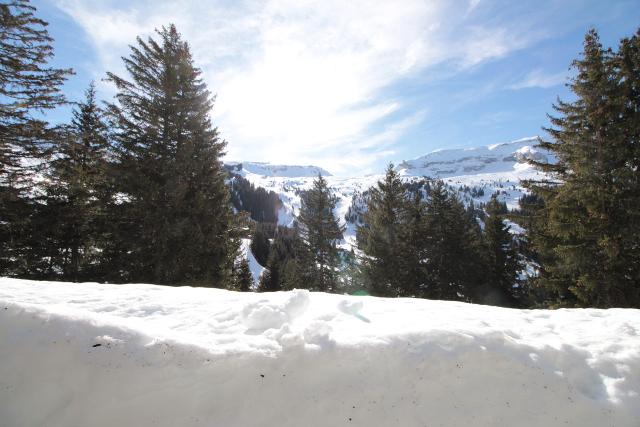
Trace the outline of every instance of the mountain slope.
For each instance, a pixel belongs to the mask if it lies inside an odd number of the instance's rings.
[[[526,165],[526,160],[534,160],[544,162],[552,162],[553,158],[550,154],[535,148],[537,137],[533,137],[488,146],[463,149],[454,149],[438,150],[413,160],[405,161],[399,164],[398,168],[403,174],[413,176],[428,176],[434,178],[443,178],[491,173],[519,172]]]
[[[316,166],[278,165],[262,162],[228,162],[227,165],[231,167],[233,171],[239,172],[243,171],[249,173],[264,176],[277,177],[287,177],[291,178],[300,177],[316,177],[320,174],[324,176],[331,176],[331,174],[326,170]]]

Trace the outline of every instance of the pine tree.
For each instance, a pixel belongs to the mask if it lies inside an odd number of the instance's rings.
[[[302,270],[301,262],[296,258],[287,258],[283,263],[280,269],[280,286],[282,290],[304,289],[309,287],[305,279],[304,273]]]
[[[243,292],[249,292],[253,287],[254,283],[252,274],[247,259],[243,257],[238,264],[236,274],[236,290]]]
[[[27,259],[35,231],[31,219],[35,209],[30,197],[35,190],[33,180],[37,170],[45,163],[49,147],[53,146],[58,137],[57,132],[38,116],[40,112],[54,108],[67,102],[59,89],[72,70],[52,68],[47,65],[54,53],[51,38],[46,29],[47,23],[35,16],[36,8],[26,0],[16,0],[0,3],[0,274],[19,275],[29,268]]]
[[[556,155],[558,162],[552,165],[533,162],[537,167],[551,175],[549,181],[528,183],[530,187],[544,198],[545,206],[540,216],[545,222],[540,221],[530,234],[534,245],[544,260],[538,283],[554,294],[561,304],[600,307],[623,306],[640,306],[640,267],[638,261],[638,243],[640,236],[638,216],[640,189],[638,182],[638,137],[640,130],[638,115],[638,78],[639,62],[638,35],[622,41],[618,52],[603,48],[594,29],[586,34],[582,58],[572,62],[577,74],[569,86],[577,97],[573,102],[558,101],[554,108],[559,115],[551,118],[552,127],[546,129],[553,141],[541,141],[540,145]]]
[[[438,181],[432,186],[426,208],[426,267],[429,275],[428,286],[423,294],[427,297],[440,299],[469,301],[473,299],[484,276],[482,254],[481,237],[478,225],[455,195],[449,193],[442,181]]]
[[[515,304],[513,286],[516,282],[519,265],[518,254],[510,231],[510,226],[505,223],[504,207],[494,195],[486,206],[486,211],[484,231],[484,239],[486,246],[487,274],[486,279],[487,285],[483,290],[482,294],[477,296],[476,301],[494,305],[505,305],[510,306]]]
[[[361,263],[364,279],[372,294],[376,296],[397,296],[405,286],[403,279],[405,264],[402,240],[406,206],[407,192],[393,165],[388,165],[384,179],[378,182],[376,187],[371,189],[368,204],[368,209],[364,216],[364,225],[358,227],[357,234],[358,247],[363,253]]]
[[[427,294],[429,278],[427,265],[428,251],[426,236],[428,232],[427,225],[427,205],[423,199],[422,191],[417,189],[406,202],[404,213],[403,224],[401,231],[400,250],[402,267],[398,273],[402,283],[397,287],[399,296],[406,296],[421,297]]]
[[[265,272],[261,276],[258,288],[258,292],[270,292],[304,287],[301,285],[309,279],[305,277],[303,281],[303,273],[300,265],[302,257],[303,246],[297,228],[290,229],[285,227],[279,227],[276,232],[273,242],[271,246]]]
[[[303,270],[310,280],[307,284],[310,289],[322,291],[333,291],[337,284],[337,272],[339,265],[339,254],[337,246],[338,241],[342,239],[344,228],[340,226],[333,213],[338,199],[332,194],[325,179],[320,174],[314,181],[311,189],[303,193],[301,200],[301,207],[297,220],[299,224],[301,237],[304,243],[305,254]]]
[[[226,175],[220,160],[226,143],[220,139],[217,129],[212,127],[209,115],[214,101],[201,77],[201,71],[195,67],[187,43],[181,40],[175,25],[157,31],[158,40],[137,38],[137,45],[131,47],[131,56],[123,59],[131,81],[108,72],[109,79],[117,88],[117,103],[108,105],[117,146],[118,189],[122,194],[122,228],[128,232],[118,236],[121,251],[130,254],[123,260],[128,263],[120,268],[126,272],[124,279],[151,281],[156,283],[177,284],[183,283],[223,287],[228,285],[239,245],[235,230],[229,192],[224,180]]]
[[[43,203],[42,211],[54,216],[55,225],[43,229],[42,233],[51,235],[51,247],[48,255],[52,257],[57,271],[61,272],[60,279],[76,281],[90,278],[95,279],[89,270],[97,264],[104,223],[103,219],[109,197],[107,176],[109,148],[102,110],[98,107],[95,95],[95,88],[92,82],[86,93],[86,99],[74,108],[72,123],[56,147],[54,159],[50,164]]]
[[[26,0],[16,0],[0,4],[0,51],[2,59],[0,63],[0,168],[3,184],[24,176],[20,173],[27,166],[24,159],[41,159],[43,147],[42,143],[50,142],[51,135],[47,128],[47,123],[37,118],[34,113],[54,108],[67,102],[60,92],[61,86],[72,71],[68,69],[48,68],[47,63],[53,55],[52,39],[45,28],[49,24],[33,15],[37,9]]]

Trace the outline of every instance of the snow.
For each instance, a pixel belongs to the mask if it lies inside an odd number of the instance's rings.
[[[251,239],[242,239],[241,246],[241,250],[242,256],[246,258],[249,264],[249,267],[253,277],[254,285],[255,287],[259,282],[259,280],[265,269],[256,259],[253,254],[250,248]]]
[[[483,147],[478,147],[463,149],[454,149],[438,150],[413,160],[403,162],[397,167],[402,173],[414,176],[426,176],[438,178],[477,174],[512,172],[515,166],[523,164],[529,159],[545,162],[554,161],[551,155],[534,147],[538,141],[538,137],[531,137],[505,143],[495,144]]]
[[[4,426],[92,427],[113,426],[333,426],[340,425],[385,426],[391,425],[414,426],[636,426],[640,425],[640,311],[631,309],[517,310],[450,302],[348,296],[300,291],[259,294],[189,287],[168,287],[140,284],[122,285],[40,282],[2,278],[0,284],[0,424]]]
[[[309,166],[289,165],[278,165],[262,162],[227,162],[228,165],[232,166],[236,166],[243,171],[254,174],[265,176],[294,177],[317,177],[320,173],[323,177],[332,175],[327,171],[317,166],[307,165]]]

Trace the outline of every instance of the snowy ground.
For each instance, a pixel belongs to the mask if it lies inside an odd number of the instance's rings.
[[[214,289],[165,287],[150,285],[112,285],[55,283],[0,279],[0,425],[9,427],[178,426],[549,426],[640,426],[640,310],[514,310],[449,302],[345,296],[299,291],[265,294],[244,294]]]

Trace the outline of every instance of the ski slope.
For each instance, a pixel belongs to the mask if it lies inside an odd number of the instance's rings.
[[[188,287],[177,288],[140,284],[127,285],[52,283],[2,278],[0,284],[0,425],[9,427],[196,426],[532,426],[640,426],[640,310],[623,309],[601,310],[516,310],[451,302],[346,296],[300,291],[261,294]]]

